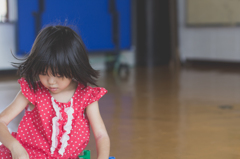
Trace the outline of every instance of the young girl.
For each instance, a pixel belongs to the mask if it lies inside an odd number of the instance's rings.
[[[38,158],[47,159],[76,159],[80,153],[84,150],[89,141],[90,131],[90,124],[96,140],[98,159],[108,159],[110,146],[109,138],[102,119],[100,115],[97,101],[107,92],[104,88],[87,86],[88,84],[95,85],[98,74],[90,65],[84,45],[78,34],[68,27],[64,26],[49,26],[42,30],[37,37],[34,43],[29,56],[21,63],[17,65],[19,74],[22,78],[18,80],[21,89],[14,100],[0,115],[0,141],[3,145],[0,148],[0,158],[27,159],[34,159]],[[18,115],[25,108],[25,114],[19,125],[17,132],[10,134],[7,127],[10,121]]]

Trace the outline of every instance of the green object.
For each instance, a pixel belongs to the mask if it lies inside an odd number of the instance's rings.
[[[90,159],[91,155],[90,154],[90,150],[84,150],[83,153],[83,155],[79,155],[79,157],[78,155],[79,159]]]

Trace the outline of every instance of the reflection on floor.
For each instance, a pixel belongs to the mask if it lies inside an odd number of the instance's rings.
[[[194,69],[184,68],[177,70],[170,69],[166,67],[151,68],[153,69],[139,68],[131,69],[131,75],[126,79],[121,79],[111,73],[102,73],[98,84],[103,87],[107,88],[109,92],[99,101],[101,113],[109,133],[111,140],[111,155],[119,159],[143,159],[147,158],[164,159],[235,159],[240,158],[240,84],[240,75],[237,70],[219,69],[211,69],[207,68],[201,69]],[[19,87],[16,81],[17,77],[12,76],[0,77],[0,95],[1,103],[0,112],[10,103],[18,91]],[[96,158],[96,151],[94,138],[92,134],[91,140],[87,148],[92,151],[92,158]],[[22,113],[19,118],[15,119],[9,126],[16,131],[16,126],[20,119]]]

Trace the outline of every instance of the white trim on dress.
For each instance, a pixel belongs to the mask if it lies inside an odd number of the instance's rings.
[[[61,147],[58,152],[60,154],[63,156],[63,152],[64,153],[66,148],[68,144],[69,143],[67,143],[70,138],[69,135],[72,128],[73,112],[74,114],[73,104],[73,100],[71,97],[71,103],[70,107],[65,108],[64,110],[66,113],[68,117],[66,125],[64,126],[64,130],[66,131],[63,135],[60,141],[62,143]],[[53,125],[52,126],[52,138],[51,154],[53,154],[55,150],[58,145],[58,141],[57,137],[59,133],[59,127],[58,120],[62,118],[61,114],[60,113],[60,109],[56,103],[55,102],[53,96],[51,99],[53,107],[56,113],[56,118],[55,116],[52,120]]]

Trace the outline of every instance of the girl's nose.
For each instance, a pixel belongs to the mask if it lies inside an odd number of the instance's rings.
[[[48,81],[49,84],[52,85],[56,83],[55,77],[53,76],[49,76]]]

